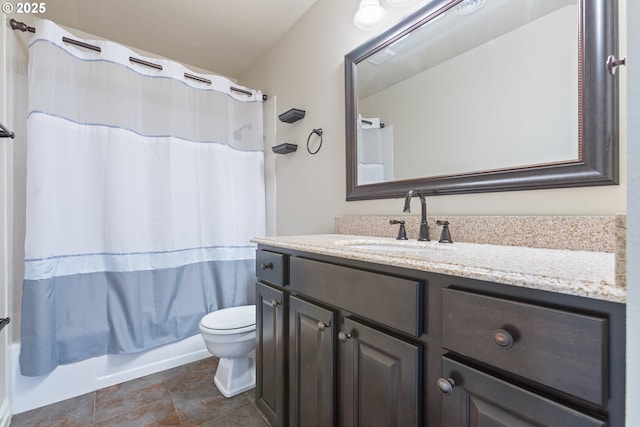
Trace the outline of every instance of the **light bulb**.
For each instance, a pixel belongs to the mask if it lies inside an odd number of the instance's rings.
[[[380,5],[378,0],[361,0],[359,8],[354,17],[354,25],[361,30],[370,30],[376,28],[382,21],[386,15],[386,10],[382,7]]]

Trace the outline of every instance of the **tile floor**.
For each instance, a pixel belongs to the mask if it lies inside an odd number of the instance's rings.
[[[20,414],[12,416],[10,427],[139,427],[143,426],[210,427],[236,426],[241,427],[264,427],[268,426],[255,407],[254,389],[227,400],[217,389],[213,383],[213,375],[217,366],[217,358],[210,357],[206,359],[120,384]]]

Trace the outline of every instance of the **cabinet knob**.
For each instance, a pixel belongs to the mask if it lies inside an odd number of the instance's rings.
[[[452,393],[453,389],[456,385],[454,380],[451,378],[439,378],[437,381],[437,385],[439,389],[442,393],[446,395],[450,395]]]
[[[347,340],[352,338],[352,336],[350,333],[346,333],[341,331],[340,333],[339,331],[338,337],[339,341],[344,343],[348,341]]]
[[[512,347],[514,340],[512,334],[506,330],[502,329],[497,329],[493,331],[492,336],[496,345],[503,349],[508,349]]]
[[[274,267],[272,262],[268,262],[270,263],[261,263],[261,270],[272,270],[273,268]]]
[[[321,332],[325,331],[326,328],[330,326],[330,323],[321,321],[319,321],[318,324],[318,330],[323,331]]]
[[[274,306],[274,308],[281,304],[281,302],[276,300],[277,299],[272,299],[271,304],[273,308]]]

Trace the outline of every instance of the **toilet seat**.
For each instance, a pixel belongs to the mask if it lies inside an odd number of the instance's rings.
[[[232,307],[215,311],[208,314],[203,317],[200,322],[200,328],[205,329],[208,333],[220,335],[237,334],[254,330],[256,321],[255,310],[255,305],[242,306]]]

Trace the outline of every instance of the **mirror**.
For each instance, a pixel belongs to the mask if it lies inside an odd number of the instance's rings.
[[[608,0],[435,0],[408,16],[393,27],[347,54],[345,60],[347,173],[347,200],[403,197],[410,188],[419,188],[429,195],[618,184],[618,112],[617,75],[609,73],[605,64],[609,55],[617,55],[617,2]]]

